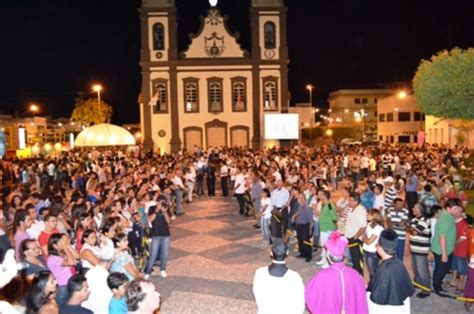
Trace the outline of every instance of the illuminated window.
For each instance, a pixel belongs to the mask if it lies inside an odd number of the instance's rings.
[[[264,89],[264,110],[267,111],[277,111],[278,109],[278,102],[277,83],[277,79],[272,77],[268,78],[264,78],[264,85],[263,83]]]
[[[184,94],[185,112],[190,113],[194,113],[199,112],[199,88],[198,79],[190,78],[184,80]]]
[[[152,97],[150,105],[152,105],[154,113],[167,113],[168,111],[167,94],[167,82],[164,80],[158,80],[154,81],[154,88]]]
[[[223,80],[220,78],[211,78],[209,79],[208,80],[208,97],[209,101],[208,108],[209,112],[223,112],[222,91],[222,84]]]
[[[242,77],[238,77],[236,78],[232,78],[232,97],[233,105],[232,110],[235,111],[246,111],[246,79]]]

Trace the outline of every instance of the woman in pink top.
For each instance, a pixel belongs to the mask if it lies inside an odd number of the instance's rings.
[[[74,267],[77,254],[71,246],[70,247],[69,238],[64,234],[54,234],[49,238],[48,245],[48,258],[47,263],[48,267],[53,274],[58,285],[58,289],[56,297],[56,301],[59,306],[67,302],[68,298],[67,283],[69,279],[73,275],[72,266]]]

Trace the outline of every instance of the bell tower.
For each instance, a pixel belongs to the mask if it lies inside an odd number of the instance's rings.
[[[289,60],[287,42],[287,9],[284,5],[283,0],[252,0],[250,11],[251,21],[251,57],[254,65],[253,82],[253,88],[255,92],[253,97],[254,129],[254,137],[251,142],[254,148],[261,147],[263,139],[263,118],[264,114],[271,111],[276,112],[287,113],[289,105],[288,80],[288,66]]]
[[[175,62],[178,58],[177,37],[177,11],[175,5],[174,0],[143,0],[140,10],[141,36],[141,46],[140,63],[142,70],[142,85],[140,99],[140,105],[141,127],[143,136],[143,142],[145,150],[153,149],[154,144],[153,137],[153,127],[152,122],[154,114],[161,114],[175,110],[172,103],[169,101],[172,92],[175,91],[175,86],[170,83],[170,62]],[[152,69],[158,66],[169,69],[162,73],[158,73]]]

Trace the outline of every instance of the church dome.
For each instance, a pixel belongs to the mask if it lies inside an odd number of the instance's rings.
[[[135,139],[131,133],[127,130],[121,127],[115,125],[103,123],[89,127],[83,130],[77,137],[75,141],[75,146],[80,147],[108,146],[116,146],[131,145],[135,145]]]

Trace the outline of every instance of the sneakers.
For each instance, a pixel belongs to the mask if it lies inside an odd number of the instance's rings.
[[[149,280],[150,278],[150,274],[145,274],[144,277],[145,280]]]
[[[176,216],[174,215],[172,215],[171,218],[171,220],[176,220]]]
[[[161,270],[163,271],[160,271],[160,276],[163,278],[167,278],[168,276],[166,271],[165,270]]]

